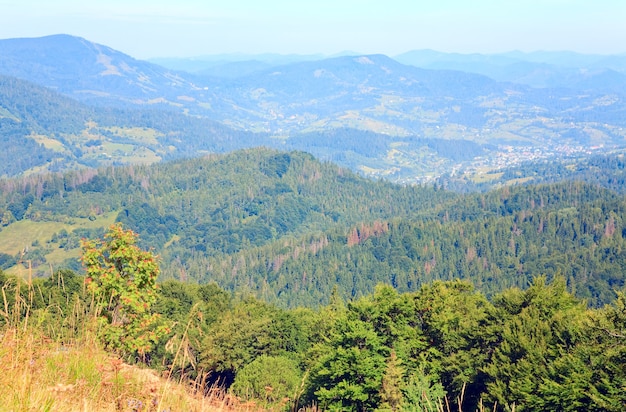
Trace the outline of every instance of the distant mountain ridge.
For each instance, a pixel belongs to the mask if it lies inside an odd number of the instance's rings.
[[[547,87],[551,88],[566,87],[578,90],[596,90],[601,89],[607,91],[617,87],[622,94],[626,88],[626,55],[589,55],[570,52],[534,52],[530,53],[516,52],[493,54],[472,54],[444,53],[431,50],[415,50],[393,57],[401,63],[428,69],[441,70],[458,70],[482,74],[499,81],[512,82],[537,87]],[[610,76],[612,81],[610,85],[602,84],[605,76]]]
[[[111,48],[76,37],[67,35],[54,35],[40,38],[9,39],[0,41],[0,74],[16,77],[49,87],[79,100],[93,103],[102,100],[107,102],[146,103],[153,99],[175,96],[179,92],[185,91],[194,86],[191,82],[172,71],[165,70],[161,67],[144,61],[137,60]]]
[[[498,68],[509,81],[500,81],[476,72],[452,70],[451,63],[443,69],[421,68],[402,63],[383,55],[349,55],[253,68],[249,61],[231,67],[232,76],[206,76],[167,69],[77,37],[56,35],[39,38],[0,40],[0,74],[25,80],[54,90],[88,105],[97,111],[125,110],[123,125],[130,128],[122,138],[133,140],[132,147],[144,152],[153,161],[171,157],[172,153],[191,155],[198,150],[226,150],[258,144],[299,150],[314,147],[328,159],[341,160],[343,165],[373,176],[383,176],[397,181],[411,182],[469,168],[492,168],[525,160],[626,146],[626,75],[610,68],[594,72],[592,61],[585,70],[566,67],[562,73],[546,62],[521,61],[517,54],[494,56],[462,56],[452,62],[473,61],[477,67]],[[490,156],[461,161],[465,156],[441,159],[439,154],[457,152],[459,147],[469,147],[464,141],[491,148]],[[354,146],[372,140],[351,132],[343,133],[334,140],[320,138],[334,131],[357,130],[374,133],[388,139],[375,139],[381,151],[374,155],[368,149]],[[149,147],[134,135],[132,127],[145,127],[158,135],[157,146]],[[421,59],[436,64],[452,56],[428,52]],[[101,129],[95,137],[79,140],[96,146],[109,131]],[[132,161],[129,151],[113,146],[120,160]],[[560,81],[559,87],[532,87],[525,83],[553,82]],[[111,151],[102,146],[105,158],[96,157],[87,164],[101,164]],[[554,55],[537,54],[528,59],[549,61]],[[438,139],[458,147],[442,151]],[[58,147],[59,138],[53,137],[47,148]],[[325,147],[300,136],[328,142]],[[566,55],[568,61],[585,60],[576,55]],[[608,59],[618,68],[622,57]],[[357,150],[342,152],[341,147],[352,147]],[[84,153],[93,149],[78,145]],[[110,120],[106,127],[117,126]],[[525,149],[511,151],[511,146]],[[484,153],[483,148],[470,153]]]
[[[288,63],[263,69],[252,69],[248,61],[241,73],[247,74],[233,78],[206,77],[167,69],[154,64],[138,60],[107,47],[68,35],[56,35],[35,39],[12,39],[0,41],[0,73],[24,79],[56,90],[79,100],[92,104],[130,107],[139,105],[172,109],[211,118],[239,128],[274,133],[282,133],[340,126],[361,128],[393,134],[421,133],[419,123],[431,123],[433,119],[411,115],[415,105],[427,110],[456,106],[468,112],[479,110],[486,98],[509,99],[511,94],[526,95],[526,100],[536,100],[537,93],[529,89],[495,81],[487,76],[460,70],[467,66],[495,67],[507,71],[506,75],[486,69],[482,71],[510,82],[517,79],[520,83],[553,83],[559,87],[590,90],[598,95],[610,91],[623,95],[626,90],[626,74],[605,69],[598,72],[576,73],[557,71],[543,63],[522,63],[518,55],[487,56],[443,54],[429,51],[404,54],[399,60],[413,65],[407,65],[382,55],[337,57]],[[561,99],[572,99],[569,93],[553,89],[550,93]],[[357,114],[365,115],[369,121],[350,119]],[[408,126],[405,119],[418,125]],[[368,121],[380,125],[365,125]],[[526,68],[520,69],[520,64],[527,64]],[[415,65],[434,67],[425,69]]]

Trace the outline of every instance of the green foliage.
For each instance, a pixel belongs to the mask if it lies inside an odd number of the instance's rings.
[[[390,407],[396,407],[401,401],[398,396],[399,386],[398,377],[400,360],[396,356],[395,347],[406,360],[414,353],[424,346],[420,331],[416,326],[415,312],[409,295],[400,296],[390,287],[379,287],[375,295],[349,304],[346,312],[340,312],[333,325],[328,340],[314,350],[321,355],[311,371],[311,385],[309,397],[312,391],[323,408],[357,410],[371,410],[384,399]],[[388,357],[391,363],[386,366]]]
[[[542,391],[543,401],[549,407],[563,403],[565,398],[573,405],[578,405],[580,410],[594,410],[621,411],[626,402],[626,295],[623,290],[618,292],[616,300],[602,309],[588,313],[584,327],[584,335],[581,343],[557,364],[555,371],[559,374],[554,378],[546,383]]]
[[[403,385],[403,393],[402,410],[414,412],[438,412],[442,410],[440,406],[446,398],[446,392],[443,386],[436,376],[424,374],[423,370],[414,373],[407,377]]]
[[[157,289],[156,280],[159,269],[155,256],[150,252],[143,251],[136,245],[137,235],[130,230],[123,229],[121,225],[113,225],[102,239],[84,241],[82,245],[83,252],[82,260],[86,270],[86,277],[85,281],[98,304],[101,315],[101,336],[106,346],[126,354],[138,354],[143,357],[150,351],[166,331],[157,314],[151,312],[151,305],[157,300]]]
[[[583,322],[586,312],[585,305],[566,291],[565,284],[561,278],[547,286],[544,279],[538,278],[527,291],[509,290],[496,299],[495,304],[499,316],[498,343],[488,364],[484,369],[487,375],[487,387],[486,400],[518,410],[543,410],[555,408],[562,410],[579,410],[583,406],[569,397],[555,398],[554,390],[559,386],[565,384],[570,385],[575,382],[564,382],[562,377],[574,378],[578,374],[586,370],[580,362],[573,362],[572,354],[578,345],[583,344],[584,328]],[[572,402],[564,409],[563,402]],[[574,387],[574,391],[581,389]]]
[[[209,333],[214,323],[225,313],[232,310],[232,301],[231,294],[219,288],[213,283],[200,285],[169,280],[159,284],[157,299],[152,306],[152,311],[160,315],[170,327],[168,332],[150,354],[151,364],[169,369],[170,376],[182,379],[197,379],[203,371],[198,365],[203,341],[205,336]],[[213,374],[216,380],[224,377],[219,374]]]
[[[380,391],[382,380],[385,370],[385,360],[388,354],[379,337],[375,332],[371,325],[353,317],[349,317],[338,321],[329,342],[326,355],[322,356],[312,371],[311,382],[315,390],[314,392],[323,410],[346,410],[361,411],[374,409],[380,403]]]
[[[470,410],[487,405],[498,405],[499,410],[619,410],[625,380],[623,370],[625,316],[623,295],[612,305],[600,310],[587,309],[585,303],[573,297],[566,289],[562,278],[547,285],[544,278],[537,278],[528,290],[510,289],[495,298],[493,305],[466,282],[434,282],[411,294],[399,294],[389,287],[378,287],[376,293],[349,304],[332,322],[326,339],[319,341],[309,352],[316,360],[310,368],[307,394],[309,401],[315,400],[322,408],[330,410],[401,410],[438,411],[444,403],[453,409]]]
[[[396,354],[393,350],[387,362],[387,367],[382,379],[380,394],[381,403],[378,410],[385,411],[397,411],[402,409],[403,396],[403,377],[404,373],[401,365],[401,361],[397,358]]]
[[[292,313],[282,310],[263,302],[251,298],[247,298],[235,304],[232,309],[223,313],[211,326],[202,343],[201,352],[200,366],[206,370],[221,373],[235,373],[261,355],[276,356],[285,355],[289,353],[302,353],[306,344],[306,338],[303,333],[302,326]]]
[[[492,330],[496,315],[492,304],[482,295],[475,292],[473,286],[466,281],[436,282],[424,285],[416,295],[416,309],[421,321],[422,331],[429,343],[428,348],[421,357],[425,362],[415,368],[419,377],[425,372],[438,377],[447,390],[451,403],[455,404],[462,393],[469,404],[476,404],[485,388],[484,386],[482,370],[489,358],[489,351],[494,345],[497,339]]]
[[[234,394],[245,400],[261,400],[265,407],[284,406],[298,400],[302,379],[302,374],[296,361],[284,356],[273,356],[261,355],[241,369],[237,375],[231,389]]]

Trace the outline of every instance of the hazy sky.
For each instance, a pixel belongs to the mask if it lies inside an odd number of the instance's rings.
[[[510,51],[561,50],[606,54],[626,52],[626,0],[310,0],[9,0],[0,0],[0,38],[33,37],[62,33],[76,35],[111,47],[137,58],[164,57],[185,57],[224,53],[265,53],[332,54],[348,50],[363,53],[383,53],[391,56],[415,49],[433,49],[446,52],[481,53]]]

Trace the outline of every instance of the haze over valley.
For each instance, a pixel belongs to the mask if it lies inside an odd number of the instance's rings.
[[[21,147],[40,144],[23,166],[5,166],[4,174],[10,176],[32,170],[51,170],[118,163],[146,162],[261,145],[286,150],[303,150],[366,175],[404,183],[432,181],[449,173],[476,181],[478,175],[530,160],[560,158],[614,150],[625,146],[626,57],[554,53],[511,53],[495,55],[464,55],[415,50],[392,58],[382,55],[352,55],[324,58],[273,55],[217,57],[216,61],[175,59],[164,61],[170,68],[139,60],[111,48],[72,36],[58,35],[40,38],[0,40],[0,72],[3,76],[3,120],[20,119]],[[35,108],[38,104],[63,107],[62,113]],[[40,98],[35,100],[28,98],[37,88]],[[29,100],[16,107],[14,97]],[[193,63],[190,73],[179,70]],[[142,137],[131,131],[143,128]],[[59,121],[66,130],[58,130]]]

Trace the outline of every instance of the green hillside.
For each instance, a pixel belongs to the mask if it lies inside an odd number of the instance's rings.
[[[151,108],[117,109],[92,107],[64,96],[53,90],[15,78],[0,75],[0,139],[3,149],[0,153],[0,176],[16,176],[26,174],[65,171],[114,165],[137,164],[149,164],[164,160],[196,156],[200,153],[222,152],[268,143],[267,137],[247,132],[233,130],[214,121]]]
[[[76,259],[80,238],[97,236],[114,219],[140,233],[143,245],[156,251],[162,259],[162,277],[203,283],[214,281],[227,290],[245,291],[284,306],[316,306],[327,301],[334,286],[344,298],[355,298],[371,292],[377,283],[389,283],[401,291],[413,291],[429,281],[460,278],[469,280],[488,296],[510,287],[526,287],[535,275],[564,276],[570,288],[594,306],[611,301],[613,289],[623,286],[624,238],[624,198],[612,190],[593,184],[568,181],[550,184],[509,187],[486,193],[457,194],[432,187],[401,186],[381,181],[371,181],[300,152],[283,153],[265,149],[251,149],[226,155],[140,166],[132,166],[73,172],[63,175],[40,175],[3,182],[0,209],[3,225],[0,238],[3,268],[10,270],[17,261],[29,262],[41,276],[50,273],[50,266],[81,269]]]

